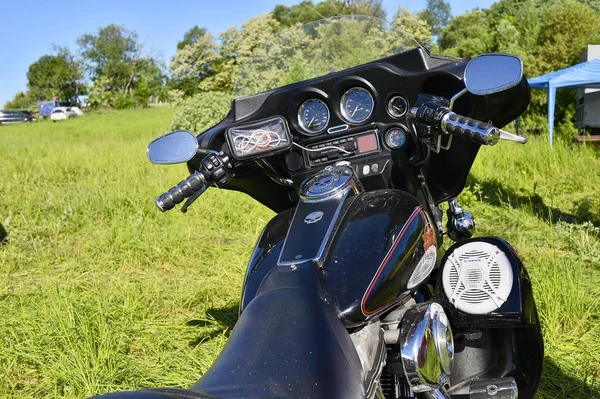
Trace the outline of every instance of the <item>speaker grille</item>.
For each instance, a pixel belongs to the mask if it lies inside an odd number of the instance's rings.
[[[445,295],[456,308],[464,312],[472,314],[486,314],[498,309],[507,299],[512,289],[513,281],[513,274],[511,264],[505,253],[495,246],[486,242],[472,241],[457,248],[450,254],[443,266],[442,283]]]

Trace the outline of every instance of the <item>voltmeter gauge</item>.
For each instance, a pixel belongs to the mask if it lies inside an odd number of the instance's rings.
[[[390,116],[396,118],[400,118],[405,115],[408,109],[408,101],[402,96],[398,95],[391,98],[388,103],[387,110]]]
[[[395,150],[403,148],[407,140],[407,136],[405,130],[401,128],[397,127],[388,130],[385,135],[385,143],[390,149]]]

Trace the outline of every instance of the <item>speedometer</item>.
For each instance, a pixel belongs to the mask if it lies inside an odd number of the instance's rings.
[[[341,100],[341,112],[345,120],[351,123],[362,123],[370,117],[374,108],[374,101],[370,92],[363,88],[355,87],[346,91]]]
[[[316,99],[309,99],[301,105],[298,111],[298,122],[303,131],[311,135],[320,133],[322,131],[327,127],[330,117],[330,113],[328,107],[323,101]]]

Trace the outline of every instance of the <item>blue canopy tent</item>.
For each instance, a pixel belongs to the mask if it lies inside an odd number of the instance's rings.
[[[578,64],[571,67],[529,79],[528,82],[531,88],[538,89],[548,89],[548,126],[550,143],[552,146],[553,140],[553,134],[554,116],[556,93],[556,88],[600,88],[600,59],[595,59],[590,61]]]

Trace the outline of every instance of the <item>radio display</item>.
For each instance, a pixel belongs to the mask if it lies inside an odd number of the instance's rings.
[[[377,137],[375,133],[369,134],[357,137],[358,153],[364,153],[378,150],[378,144]]]

